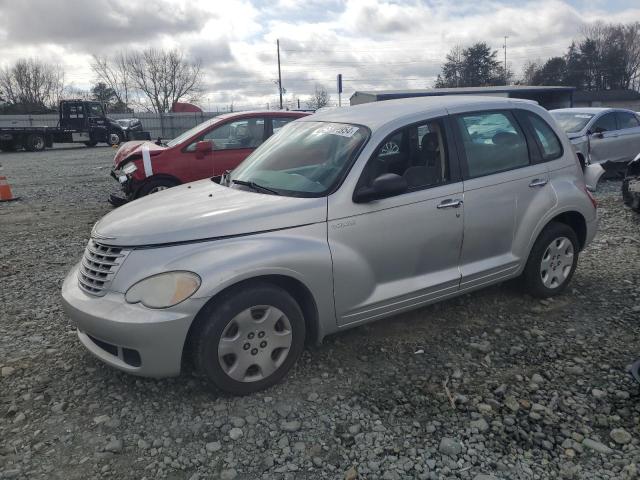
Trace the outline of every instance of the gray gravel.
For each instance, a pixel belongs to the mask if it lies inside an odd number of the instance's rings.
[[[597,194],[603,219],[601,233],[582,257],[570,291],[556,300],[540,301],[521,294],[509,283],[327,338],[321,348],[308,348],[288,379],[266,392],[241,398],[223,396],[189,373],[169,380],[142,379],[117,372],[92,359],[77,342],[73,327],[60,309],[59,290],[64,275],[82,253],[93,222],[111,209],[105,200],[116,184],[108,175],[113,150],[78,147],[38,153],[1,154],[0,161],[20,202],[0,206],[0,478],[59,479],[115,478],[120,479],[376,479],[629,479],[638,477],[640,430],[639,389],[624,371],[640,352],[640,217],[622,207],[617,180],[604,183]]]

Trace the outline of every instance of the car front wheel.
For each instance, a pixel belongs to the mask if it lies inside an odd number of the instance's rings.
[[[579,252],[579,245],[577,237],[573,229],[565,224],[552,222],[543,229],[533,246],[523,273],[523,279],[526,292],[538,298],[546,298],[561,294],[567,287],[576,269]]]
[[[292,367],[304,348],[305,326],[303,314],[297,302],[284,290],[276,286],[264,283],[233,290],[212,302],[201,312],[200,327],[195,334],[194,359],[198,370],[205,374],[212,383],[222,390],[235,395],[244,395],[268,388],[282,379]]]

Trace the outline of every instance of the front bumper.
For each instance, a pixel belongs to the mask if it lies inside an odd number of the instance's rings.
[[[140,183],[125,174],[120,170],[112,168],[110,174],[120,185],[121,189],[124,194],[124,198],[111,194],[109,201],[115,206],[119,206],[134,199],[137,191],[140,185]]]
[[[126,372],[142,376],[157,377],[177,376],[180,372],[183,350],[188,331],[196,315],[205,303],[206,299],[189,299],[173,307],[166,309],[150,309],[138,304],[130,304],[125,301],[123,293],[109,292],[101,297],[90,295],[79,288],[77,277],[78,264],[68,274],[62,286],[62,302],[64,310],[77,326],[79,340],[94,356],[113,367]]]

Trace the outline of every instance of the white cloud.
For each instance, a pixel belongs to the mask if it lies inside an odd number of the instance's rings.
[[[64,65],[68,79],[77,87],[86,88],[94,82],[89,66],[91,53],[149,46],[177,47],[194,56],[202,58],[208,90],[202,105],[212,107],[233,104],[256,107],[275,102],[277,97],[276,38],[281,40],[283,84],[287,90],[287,98],[308,96],[319,83],[334,91],[336,73],[343,73],[346,98],[355,89],[426,87],[431,85],[446,54],[454,45],[485,41],[502,55],[503,36],[508,35],[509,64],[518,74],[524,61],[563,54],[584,23],[598,20],[616,22],[640,21],[640,7],[630,5],[613,11],[607,1],[585,2],[578,8],[562,0],[546,0],[511,3],[497,0],[477,0],[473,2],[370,0],[231,0],[212,2],[208,0],[158,0],[153,3],[118,0],[59,0],[55,2],[39,0],[34,8],[34,2],[0,2],[0,63],[8,64],[23,56],[38,57]],[[40,19],[26,23],[20,20],[22,3],[40,12]]]

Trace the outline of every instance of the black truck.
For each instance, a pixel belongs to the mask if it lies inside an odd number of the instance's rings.
[[[43,126],[25,127],[0,127],[0,151],[15,151],[23,148],[28,151],[39,151],[51,146],[55,143],[83,143],[91,148],[98,143],[105,143],[112,146],[117,145],[124,141],[136,139],[150,139],[149,133],[141,131],[142,127],[140,123],[139,130],[133,130],[125,128],[114,120],[107,117],[103,106],[100,102],[80,100],[62,100],[59,105],[59,117],[58,124],[54,127]]]

